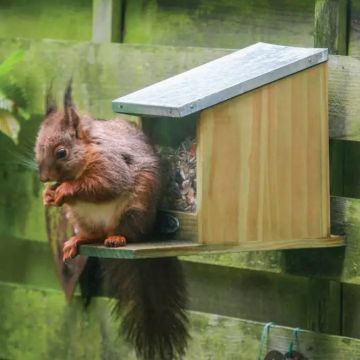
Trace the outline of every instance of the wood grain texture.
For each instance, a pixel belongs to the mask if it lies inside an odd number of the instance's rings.
[[[340,55],[347,55],[347,20],[349,0],[316,0],[315,5],[315,14],[314,37],[314,47],[324,47],[329,49],[329,53]]]
[[[328,144],[327,115],[327,64],[322,64],[271,84],[204,111],[200,115],[197,134],[198,146],[198,158],[199,228],[199,241],[208,244],[241,244],[248,243],[260,248],[262,244],[268,249],[283,241],[287,242],[293,239],[304,239],[304,247],[311,246],[311,239],[328,238],[329,234]]]
[[[352,139],[356,141],[360,139],[360,124],[358,120],[358,115],[360,111],[360,103],[358,100],[358,94],[360,90],[360,61],[355,58],[343,56],[329,56],[329,129],[331,138],[343,138]]]

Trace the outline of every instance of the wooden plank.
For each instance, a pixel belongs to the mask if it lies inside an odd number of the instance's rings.
[[[78,298],[70,306],[66,305],[62,294],[58,291],[40,290],[1,283],[0,310],[1,317],[0,332],[5,335],[0,338],[0,357],[8,359],[15,358],[27,359],[48,357],[59,358],[67,358],[69,353],[76,354],[78,358],[136,360],[135,355],[123,339],[117,337],[116,324],[111,319],[111,303],[103,298],[96,298],[89,312],[81,311],[81,302]],[[260,338],[265,324],[257,322],[198,312],[190,312],[191,339],[187,352],[186,359],[202,359],[219,358],[244,360],[255,359],[259,353]],[[301,351],[310,359],[325,358],[331,360],[345,360],[358,358],[360,351],[360,340],[300,330],[298,334],[298,342],[295,349]],[[285,353],[293,336],[293,329],[280,326],[272,326],[269,332],[264,347],[264,352],[275,349]]]
[[[183,117],[205,109],[237,96],[318,64],[325,62],[328,58],[326,49],[319,49],[279,46],[265,43],[257,43],[228,55],[185,72],[135,92],[113,100],[113,108],[114,112],[146,116]]]
[[[124,0],[93,0],[93,11],[92,34],[92,41],[97,43],[102,42],[121,42],[122,38],[122,20],[123,16],[122,11],[124,8],[123,4]]]
[[[61,289],[55,269],[50,248],[47,243],[36,241],[25,240],[8,236],[2,235],[0,242],[0,282],[18,283],[38,287],[50,289]]]
[[[100,245],[80,245],[79,250],[80,255],[90,256],[104,258],[127,259],[150,258],[158,257],[179,256],[191,255],[205,253],[221,253],[264,250],[281,249],[313,248],[330,247],[338,247],[344,246],[344,238],[340,236],[332,236],[328,238],[292,239],[285,241],[268,241],[264,243],[264,241],[252,241],[247,243],[235,244],[230,243],[223,245],[205,245],[198,243],[187,241],[177,241],[173,240],[165,241],[155,241],[147,243],[131,244],[118,248],[111,248]]]
[[[50,79],[53,79],[53,88],[54,96],[61,102],[65,86],[69,78],[73,75],[73,94],[78,108],[88,112],[99,118],[110,118],[115,116],[111,108],[111,100],[116,96],[121,96],[225,55],[234,51],[223,49],[187,48],[152,46],[144,47],[137,45],[113,44],[96,44],[88,42],[70,42],[47,40],[1,39],[0,58],[5,58],[7,54],[19,49],[23,49],[25,53],[24,62],[12,72],[18,83],[22,88],[28,103],[28,109],[31,114],[42,114],[44,95]],[[54,67],[59,71],[54,75]]]
[[[360,90],[360,60],[351,57],[339,56],[329,56],[329,116],[330,138],[353,138],[356,142],[360,133],[360,124],[358,120],[358,115],[360,111],[360,105],[357,94]]]
[[[330,54],[345,55],[347,54],[347,20],[349,0],[316,0],[315,7],[315,17],[314,40],[314,47],[324,47],[328,48]]]
[[[359,307],[360,289],[359,285],[345,284],[343,285],[342,306],[342,331],[343,335],[351,337],[360,338],[359,317]]]
[[[360,198],[360,165],[357,160],[360,155],[360,145],[358,141],[331,140],[331,166],[330,164],[331,171],[331,194],[337,196],[356,198]]]
[[[349,55],[350,55],[356,58],[360,58],[360,1],[358,0],[351,0],[351,4],[349,22]]]
[[[28,102],[28,110],[33,114],[41,114],[43,110],[43,101],[47,79],[54,78],[53,86],[56,97],[60,100],[68,78],[74,73],[74,96],[78,107],[99,118],[110,118],[114,116],[109,103],[116,95],[124,95],[166,78],[190,69],[230,53],[232,50],[221,49],[166,47],[149,46],[145,47],[130,45],[78,43],[71,42],[1,39],[0,44],[0,57],[4,58],[8,53],[21,49],[25,50],[25,58],[22,66],[14,69],[13,75],[19,85],[22,89]],[[335,56],[329,56],[329,105],[330,137],[334,138],[355,136],[360,133],[360,127],[357,117],[360,111],[360,104],[356,95],[360,90],[360,61],[351,57]],[[55,66],[63,76],[54,76],[53,71]]]
[[[132,259],[156,257],[175,256],[179,255],[194,254],[198,253],[200,245],[196,243],[187,241],[161,241],[155,242],[133,244],[129,244],[124,247],[118,248],[111,248],[100,245],[81,245],[79,248],[80,255],[91,256],[105,258]]]
[[[322,280],[311,280],[304,277],[247,270],[189,262],[182,262],[185,271],[188,287],[190,300],[189,309],[267,322],[270,318],[277,323],[289,326],[299,326],[309,329],[315,329],[335,334],[339,333],[338,298],[336,290],[340,285],[334,281]],[[10,282],[39,288],[56,289],[61,290],[51,260],[51,255],[47,244],[10,238],[2,238],[0,244],[0,264],[0,282]],[[113,296],[113,288],[104,288],[99,283],[97,296]],[[107,261],[102,261],[102,269],[106,272]],[[122,264],[119,258],[118,265]]]
[[[290,326],[336,334],[340,334],[340,289],[341,285],[334,281],[321,280],[283,274],[276,274],[209,265],[183,262],[188,284],[188,291],[190,300],[189,307],[192,311],[201,311],[207,313],[215,313],[220,315],[265,322],[272,321],[280,325]]]
[[[342,293],[342,334],[349,337],[360,338],[359,315],[359,310],[360,288],[358,285],[348,284],[344,284]]]
[[[314,0],[291,1],[281,0],[273,0],[269,2],[260,0],[246,1],[239,1],[225,0],[218,2],[210,0],[196,1],[133,0],[128,2],[126,12],[126,23],[125,42],[129,43],[211,47],[241,48],[259,41],[297,46],[313,46]]]
[[[39,0],[34,0],[30,1],[1,1],[0,6],[0,38],[46,38],[83,41],[91,40],[91,32],[92,8],[91,3],[87,0],[77,0],[79,1],[66,0],[59,2],[55,2]]]
[[[38,128],[40,118],[33,116],[30,120],[22,123],[21,131],[19,135],[19,145],[17,146],[2,134],[0,134],[0,150],[3,155],[0,160],[0,187],[1,191],[0,202],[0,233],[7,236],[25,239],[31,239],[39,241],[47,241],[44,209],[42,205],[41,196],[43,186],[40,182],[32,160],[33,148],[32,141],[35,139]]]
[[[346,149],[349,142],[345,141],[332,139],[330,142],[330,194],[333,196],[346,196],[344,192],[344,183],[346,180],[343,175],[344,173],[344,164]],[[357,195],[352,197],[358,197]]]
[[[243,95],[201,112],[198,125],[197,138],[198,145],[197,156],[198,165],[197,169],[199,200],[199,241],[209,245],[238,243],[239,247],[250,249],[261,248],[261,241],[266,249],[283,248],[281,240],[289,246],[292,239],[304,239],[303,247],[311,247],[312,239],[327,238],[329,234],[328,143],[327,97],[326,64],[321,64]]]

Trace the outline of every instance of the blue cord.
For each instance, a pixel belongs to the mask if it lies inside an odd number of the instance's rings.
[[[258,360],[263,360],[263,350],[264,344],[266,340],[269,330],[271,326],[274,326],[274,323],[270,322],[266,324],[265,324],[263,329],[262,332],[260,342],[259,351]]]
[[[295,342],[297,341],[298,333],[300,329],[299,328],[295,328],[293,331],[293,335],[291,340],[289,344],[288,350],[288,354],[291,356],[293,355],[293,351],[294,343]]]

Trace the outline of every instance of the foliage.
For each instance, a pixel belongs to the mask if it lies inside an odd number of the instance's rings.
[[[22,51],[16,51],[5,59],[0,65],[0,131],[12,139],[16,144],[20,126],[19,120],[22,119],[26,120],[30,117],[26,110],[26,103],[25,98],[22,93],[21,88],[17,86],[11,74],[12,71],[17,64],[23,60],[24,55]]]

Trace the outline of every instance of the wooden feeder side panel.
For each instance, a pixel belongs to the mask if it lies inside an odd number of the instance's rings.
[[[251,242],[258,250],[263,242],[266,249],[278,248],[282,241],[304,239],[302,244],[297,243],[294,247],[309,247],[313,239],[328,239],[330,234],[329,204],[328,123],[327,63],[323,63],[267,85],[203,111],[200,115],[197,130],[197,166],[199,242],[206,244],[239,244],[251,248]]]

